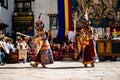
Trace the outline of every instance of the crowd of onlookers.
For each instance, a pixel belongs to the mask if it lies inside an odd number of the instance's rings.
[[[69,40],[65,41],[62,43],[56,42],[58,43],[54,42],[49,43],[51,44],[51,48],[53,52],[54,61],[55,60],[59,61],[62,60],[62,58],[69,58],[74,59],[75,47],[75,43],[74,42],[70,42]]]
[[[1,30],[0,32],[0,64],[3,65],[5,65],[3,64],[8,62],[9,55],[11,51],[15,51],[16,50],[12,42],[14,41],[12,39],[5,36],[2,32]]]
[[[27,51],[28,52],[25,54],[29,55],[27,53],[30,53],[30,51],[32,48],[31,49],[28,43],[28,37],[24,37],[18,36],[16,37],[16,41],[13,42],[13,39],[9,37],[5,36],[5,35],[1,30],[0,32],[0,64],[3,65],[6,63],[9,63],[11,58],[10,57],[11,55],[10,54],[15,52],[15,54],[18,50],[19,49],[26,49]],[[24,64],[27,60],[27,58],[24,58],[23,60]]]

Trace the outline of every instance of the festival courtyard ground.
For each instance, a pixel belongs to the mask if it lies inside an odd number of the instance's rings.
[[[103,62],[95,63],[95,67],[93,68],[90,67],[90,64],[88,68],[84,68],[81,62],[64,61],[59,61],[61,62],[56,61],[55,63],[54,61],[54,64],[49,65],[48,64],[46,69],[41,68],[41,66],[40,64],[38,68],[34,68],[29,65],[29,63],[24,63],[26,64],[21,63],[11,64],[7,64],[3,66],[0,66],[0,80],[120,80],[120,62]]]

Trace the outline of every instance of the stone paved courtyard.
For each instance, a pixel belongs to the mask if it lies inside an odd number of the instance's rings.
[[[95,67],[93,68],[90,67],[90,64],[88,68],[84,68],[81,62],[62,61],[58,62],[57,61],[53,63],[55,64],[53,64],[47,65],[47,68],[43,69],[43,67],[42,69],[40,64],[38,68],[34,68],[29,65],[29,63],[24,63],[26,64],[21,63],[11,64],[7,64],[3,66],[0,66],[0,80],[120,80],[120,62],[103,62],[95,63]]]

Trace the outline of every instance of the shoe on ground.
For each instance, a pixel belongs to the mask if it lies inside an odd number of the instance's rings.
[[[95,67],[93,62],[92,64],[91,62],[91,67]]]
[[[4,66],[4,63],[1,63],[0,65],[3,66]]]
[[[88,67],[87,64],[84,64],[84,67]]]
[[[32,67],[36,67],[37,69],[38,65],[39,64],[35,64],[31,63],[30,64]]]
[[[42,66],[42,68],[47,68],[45,65],[41,64]]]

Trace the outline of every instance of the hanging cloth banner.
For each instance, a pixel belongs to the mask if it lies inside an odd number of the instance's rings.
[[[62,40],[66,37],[64,36],[68,36],[69,31],[72,30],[72,0],[58,0],[58,19],[59,25],[58,34],[58,38],[60,41],[64,41]]]

